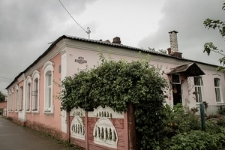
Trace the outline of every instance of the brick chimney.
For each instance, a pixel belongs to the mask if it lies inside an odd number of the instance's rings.
[[[111,43],[120,44],[121,44],[120,37],[115,37],[114,39],[113,37],[113,42]]]
[[[169,32],[170,40],[170,48],[168,49],[168,53],[169,55],[177,57],[182,58],[182,53],[179,52],[178,49],[177,34],[178,32],[174,30]]]

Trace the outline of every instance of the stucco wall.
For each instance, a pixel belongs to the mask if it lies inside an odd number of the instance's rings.
[[[7,108],[7,102],[0,102],[0,108]]]

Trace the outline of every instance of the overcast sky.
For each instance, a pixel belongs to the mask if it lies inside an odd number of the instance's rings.
[[[218,33],[219,31],[209,30],[204,27],[203,22],[206,18],[219,19],[225,20],[225,11],[222,11],[223,0],[142,0],[77,0],[60,0],[80,25],[84,28],[90,27],[91,31],[91,39],[100,40],[98,39],[106,40],[108,39],[112,41],[113,37],[118,36],[121,38],[122,44],[146,49],[149,47],[159,49],[166,49],[170,47],[169,42],[169,31],[174,30],[178,31],[178,45],[179,51],[183,53],[183,57],[208,63],[218,64],[218,60],[219,56],[214,55],[209,57],[202,53],[204,43],[212,41],[221,49],[225,47],[224,41]],[[1,49],[0,60],[0,91],[6,93],[5,89],[19,73],[25,69],[39,56],[49,47],[48,43],[54,41],[60,36],[65,35],[69,35],[87,38],[87,34],[75,23],[61,5],[58,0],[0,0],[0,45]]]

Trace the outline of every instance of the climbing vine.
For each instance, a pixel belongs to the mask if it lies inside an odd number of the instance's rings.
[[[154,66],[150,65],[148,60],[143,60],[128,62],[124,60],[115,61],[111,59],[107,60],[101,53],[100,58],[101,63],[95,68],[83,70],[73,76],[65,78],[62,82],[62,87],[61,98],[62,105],[61,109],[69,111],[75,107],[79,107],[84,109],[90,111],[99,106],[105,107],[106,106],[111,107],[114,111],[121,112],[127,111],[128,107],[128,103],[132,103],[134,108],[134,113],[136,128],[136,132],[138,137],[139,149],[151,149],[159,144],[158,133],[162,130],[163,104],[165,97],[164,90],[167,86],[167,82],[162,76],[160,69]]]

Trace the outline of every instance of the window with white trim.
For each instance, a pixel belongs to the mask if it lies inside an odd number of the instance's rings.
[[[13,111],[13,94],[15,93],[12,93],[11,96],[11,105],[10,108],[11,106],[11,111]]]
[[[49,113],[53,113],[53,107],[54,109],[53,104],[53,63],[49,61],[48,62],[47,61],[43,67],[44,73],[44,112]]]
[[[220,83],[220,79],[218,78],[214,78],[214,84],[215,90],[216,102],[221,102],[221,92]]]
[[[26,111],[30,111],[31,109],[31,78],[29,75],[26,82],[26,98],[25,96],[26,100]]]
[[[12,87],[11,92],[11,111],[15,110],[14,109],[14,89]]]
[[[18,105],[19,97],[18,93],[19,95],[18,87],[17,87],[16,91],[16,95],[15,104],[16,102],[15,107],[15,111],[18,111]]]
[[[19,107],[19,111],[22,111],[23,109],[23,87],[22,85],[19,89],[19,105],[18,103]]]
[[[33,80],[33,84],[32,99],[32,111],[39,111],[39,80],[40,76],[38,71],[37,70],[35,71],[34,72],[32,76]]]
[[[199,103],[203,101],[203,84],[202,77],[194,77],[194,81],[195,91],[196,102]]]

